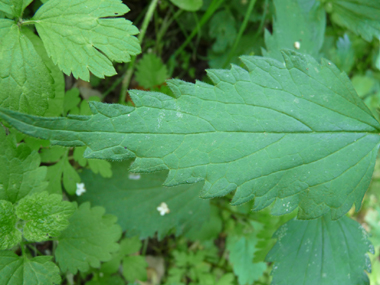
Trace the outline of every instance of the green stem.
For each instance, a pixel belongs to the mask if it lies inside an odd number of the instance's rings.
[[[146,254],[147,249],[149,240],[149,238],[146,238],[144,241],[142,251],[142,255],[145,256]]]
[[[231,60],[234,54],[244,32],[247,26],[249,19],[250,16],[253,10],[256,0],[251,0],[250,2],[246,13],[242,24],[239,30],[238,34],[230,51],[228,57],[223,66],[223,68],[225,68]]]
[[[23,241],[20,242],[21,253],[22,251],[22,256],[25,257],[26,255],[25,245]]]
[[[24,22],[21,18],[19,22],[21,25],[34,25],[40,21],[29,20],[25,21]]]
[[[259,27],[253,38],[253,40],[254,42],[261,33],[264,25],[267,12],[268,8],[268,0],[265,0],[264,6],[264,10],[262,16]]]
[[[187,37],[186,41],[180,46],[172,56],[171,60],[174,60],[187,46],[193,38],[194,36],[198,34],[198,32],[209,19],[224,1],[225,0],[213,0],[212,2],[205,13],[202,17],[197,26],[192,32],[189,37]]]
[[[130,63],[129,62],[129,67],[125,74],[124,75],[122,81],[122,85],[119,99],[119,103],[125,103],[126,95],[127,90],[134,70],[135,69],[135,65],[136,57],[133,57]],[[140,32],[138,39],[141,45],[145,36],[149,23],[151,20],[154,14],[158,1],[159,0],[152,0],[149,7],[144,19]]]

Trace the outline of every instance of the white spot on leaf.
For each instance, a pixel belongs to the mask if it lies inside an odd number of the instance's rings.
[[[170,209],[169,209],[167,204],[164,202],[162,202],[157,209],[162,217],[163,216],[166,214],[169,214],[170,213]]]

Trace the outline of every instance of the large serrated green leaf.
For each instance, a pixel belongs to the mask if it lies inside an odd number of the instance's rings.
[[[16,224],[18,219],[14,211],[14,207],[12,203],[4,200],[0,200],[0,250],[8,249],[13,247],[17,245],[21,240],[21,232],[16,228]]]
[[[56,237],[69,225],[68,218],[76,211],[76,205],[67,201],[62,201],[62,196],[55,194],[50,195],[46,192],[42,192],[27,196],[20,200],[16,208],[16,213],[19,218],[25,221],[25,224],[23,230],[23,235],[27,240],[41,242],[49,239],[49,237]]]
[[[117,74],[111,61],[122,62],[129,62],[131,56],[140,53],[140,44],[135,36],[139,30],[129,21],[123,18],[112,18],[110,17],[121,16],[128,12],[130,9],[119,0],[110,0],[106,1],[98,0],[50,0],[43,5],[36,13],[32,20],[35,22],[36,28],[46,48],[48,54],[64,73],[68,74],[73,73],[74,77],[89,81],[89,71],[98,77],[111,76]]]
[[[104,215],[105,211],[103,207],[95,207],[91,208],[88,202],[81,205],[69,220],[69,227],[63,231],[58,239],[59,243],[55,252],[57,261],[60,267],[63,272],[69,271],[74,274],[79,270],[85,272],[91,267],[99,267],[101,261],[108,261],[112,258],[111,254],[119,249],[119,245],[117,241],[120,237],[122,232],[120,227],[116,223],[116,217],[109,215]]]
[[[26,34],[31,32],[26,28],[20,29],[14,21],[6,19],[0,19],[0,106],[14,110],[37,115],[44,115],[48,107],[48,103],[49,99],[54,97],[55,92],[54,87],[54,81],[49,70],[36,50],[32,42]]]
[[[274,236],[278,239],[276,244],[266,257],[267,261],[274,262],[272,285],[286,285],[290,284],[297,285],[305,284],[312,285],[334,285],[338,284],[353,285],[360,285],[369,284],[368,277],[363,270],[371,271],[371,266],[367,252],[373,252],[373,247],[370,243],[366,231],[355,221],[345,216],[336,221],[332,221],[328,215],[316,219],[308,221],[292,220],[288,222],[278,229]]]
[[[113,175],[111,179],[104,178],[86,169],[81,175],[82,180],[86,186],[87,192],[78,198],[79,202],[89,201],[93,204],[105,207],[108,213],[112,214],[117,216],[122,229],[127,231],[127,236],[132,236],[137,235],[141,238],[152,237],[157,233],[160,239],[164,237],[169,231],[175,228],[178,235],[193,227],[199,227],[210,215],[209,202],[198,198],[202,187],[201,183],[190,185],[182,185],[170,188],[163,187],[162,184],[167,176],[167,171],[148,174],[130,174],[126,177],[131,160],[125,162],[112,164]],[[163,202],[167,204],[170,213],[161,216],[157,209]]]
[[[169,170],[169,175],[165,182],[167,186],[205,181],[202,196],[208,198],[222,196],[236,190],[233,200],[235,206],[255,198],[254,210],[263,209],[275,201],[275,214],[287,214],[299,206],[298,217],[304,219],[316,218],[330,211],[334,220],[341,217],[355,204],[356,209],[360,208],[362,199],[371,179],[380,139],[379,133],[380,125],[355,92],[347,76],[325,59],[320,64],[310,56],[287,50],[283,52],[285,64],[272,59],[257,57],[242,57],[249,71],[236,66],[229,70],[209,70],[208,74],[216,86],[198,82],[194,84],[172,79],[168,83],[177,98],[154,92],[133,91],[129,92],[137,108],[91,102],[92,116],[75,116],[68,118],[41,118],[1,109],[0,117],[24,133],[49,140],[54,144],[69,146],[88,146],[85,157],[116,160],[137,157],[131,168],[133,173]]]
[[[13,135],[6,136],[4,129],[0,126],[0,200],[7,200],[13,203],[15,203],[27,195],[43,191],[47,186],[47,182],[44,181],[47,171],[45,166],[40,167],[40,158],[37,151],[32,151],[24,143],[20,144],[16,147],[16,141]]]
[[[322,5],[317,0],[274,0],[274,4],[276,11],[276,16],[273,21],[273,35],[267,30],[265,30],[265,43],[268,50],[263,50],[263,55],[274,58],[282,61],[281,50],[286,48],[295,50],[297,49],[301,52],[317,57],[320,49],[322,46],[324,38],[326,22],[325,12]]]
[[[375,0],[330,0],[325,4],[328,11],[332,13],[332,20],[341,25],[349,29],[355,33],[362,36],[366,41],[371,41],[373,37],[378,38],[380,37],[380,2]]]
[[[40,256],[29,259],[25,257],[21,257],[10,251],[0,251],[0,285],[18,285],[22,284],[35,285],[47,285],[60,284],[61,280],[59,269],[51,260],[51,256]]]

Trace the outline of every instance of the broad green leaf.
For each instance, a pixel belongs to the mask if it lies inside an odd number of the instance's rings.
[[[79,0],[50,0],[44,4],[36,13],[32,19],[34,22],[39,35],[44,43],[46,50],[48,54],[64,73],[68,74],[72,73],[75,78],[80,78],[87,81],[90,79],[89,72],[99,77],[110,76],[117,74],[111,61],[122,62],[128,62],[132,56],[140,53],[140,46],[137,38],[133,36],[138,33],[138,29],[129,21],[124,18],[111,18],[117,16],[122,16],[128,12],[130,9],[119,0],[110,0],[106,1],[98,0],[87,1]]]
[[[128,256],[123,259],[122,272],[124,277],[127,281],[134,282],[137,280],[145,281],[147,278],[147,271],[146,273],[147,264],[144,257],[142,256]]]
[[[73,195],[75,192],[77,187],[76,184],[80,182],[80,178],[77,172],[74,168],[70,163],[68,157],[68,150],[61,147],[54,146],[47,149],[42,149],[40,154],[43,162],[51,163],[56,162],[55,164],[47,167],[47,172],[46,179],[49,183],[47,190],[51,193],[58,194],[62,194],[62,183],[64,188],[68,194]]]
[[[249,71],[236,66],[229,70],[209,70],[208,74],[216,86],[199,82],[192,84],[177,80],[167,81],[177,98],[154,92],[130,91],[135,107],[89,102],[94,115],[65,118],[41,118],[1,109],[0,117],[23,133],[51,140],[52,144],[67,146],[88,146],[84,157],[116,160],[137,157],[129,171],[137,173],[170,170],[164,185],[169,186],[205,181],[202,193],[203,198],[219,197],[235,191],[233,201],[234,206],[255,199],[254,210],[260,210],[275,202],[273,209],[277,215],[289,213],[299,207],[298,217],[304,219],[316,218],[330,211],[334,220],[341,217],[355,204],[356,209],[360,208],[362,199],[371,179],[380,139],[379,132],[380,126],[369,110],[355,92],[347,76],[339,71],[332,63],[325,60],[320,64],[310,56],[287,50],[283,52],[285,64],[272,59],[257,57],[242,57]]]
[[[12,0],[0,0],[0,11],[2,11],[6,13],[7,14],[12,15],[13,13],[12,4]]]
[[[46,285],[61,284],[61,278],[59,268],[54,263],[50,261],[52,257],[50,256],[40,256],[29,259],[25,257],[21,257],[10,251],[0,251],[0,285],[18,285],[22,284],[35,285]]]
[[[198,10],[202,7],[203,3],[203,0],[170,0],[173,4],[180,8],[184,10],[193,12]]]
[[[42,148],[40,151],[41,162],[46,163],[52,163],[56,162],[66,153],[66,149],[62,147],[58,146],[51,146],[53,147],[46,148]]]
[[[273,35],[267,30],[265,30],[265,43],[268,50],[263,50],[263,55],[282,61],[281,50],[286,48],[287,49],[299,50],[301,52],[317,57],[322,46],[325,32],[326,20],[325,11],[319,1],[313,0],[274,0],[276,15],[273,21]]]
[[[78,108],[78,104],[79,104],[81,100],[80,96],[80,92],[78,88],[72,88],[66,92],[64,99],[64,104],[63,106],[65,115],[66,114]]]
[[[0,10],[3,11],[8,14],[17,17],[21,17],[22,14],[24,10],[33,0],[0,0]]]
[[[16,146],[16,141],[14,135],[6,135],[4,129],[0,126],[0,200],[6,200],[15,203],[27,195],[43,191],[47,186],[47,182],[45,180],[47,170],[46,167],[40,167],[40,157],[36,151],[31,151],[29,147],[28,148],[24,142]]]
[[[120,243],[120,247],[118,251],[112,254],[112,258],[110,261],[103,263],[100,270],[104,273],[108,274],[112,274],[117,272],[118,271],[123,258],[128,255],[137,253],[141,248],[142,244],[138,237],[133,237],[135,238],[129,238],[123,239]]]
[[[69,271],[75,275],[78,270],[85,272],[89,270],[90,266],[98,268],[101,261],[107,261],[112,258],[111,253],[119,249],[118,241],[122,233],[120,228],[116,223],[116,217],[109,215],[104,215],[105,211],[103,207],[95,207],[91,208],[88,202],[81,205],[69,220],[69,226],[61,234],[58,239],[59,243],[55,252],[56,259],[63,273]]]
[[[48,100],[48,108],[44,116],[58,116],[62,115],[63,111],[63,105],[65,93],[65,83],[63,74],[60,70],[52,61],[47,54],[44,46],[40,38],[35,35],[31,30],[26,30],[25,34],[33,44],[36,51],[39,55],[48,69],[53,80],[54,97]]]
[[[75,211],[76,205],[67,201],[62,201],[62,196],[55,194],[50,195],[46,192],[42,192],[27,196],[20,200],[16,208],[16,213],[19,218],[25,221],[25,224],[23,230],[23,235],[27,240],[40,242],[49,239],[49,237],[57,237],[69,224],[68,219]]]
[[[363,37],[366,41],[371,41],[373,37],[378,38],[380,37],[380,2],[371,0],[329,0],[325,5],[327,11],[332,13],[332,20],[342,26],[349,29],[355,33]]]
[[[30,31],[26,28],[20,29],[14,21],[6,19],[0,19],[0,38],[5,44],[0,44],[0,106],[13,110],[40,115],[44,115],[49,107],[49,99],[53,98],[55,93],[54,86],[54,81],[49,70],[38,53],[32,42],[27,35]]]
[[[196,241],[200,241],[215,240],[218,236],[219,234],[222,230],[222,220],[220,216],[220,212],[218,210],[216,206],[211,206],[210,209],[211,209],[211,213],[209,219],[205,221],[202,225],[199,226],[199,225],[191,227],[186,233],[185,231],[185,237],[191,240]]]
[[[75,193],[77,186],[76,186],[80,181],[80,177],[78,173],[75,169],[70,163],[66,155],[63,159],[62,177],[63,185],[68,194],[72,195]]]
[[[283,225],[276,233],[274,237],[278,239],[276,244],[267,256],[267,261],[274,262],[272,285],[304,284],[313,285],[329,285],[342,284],[349,285],[368,284],[368,277],[363,270],[371,271],[371,266],[367,252],[373,252],[373,248],[368,239],[366,231],[355,221],[345,216],[338,220],[332,221],[328,215],[326,215],[317,219],[308,221],[292,220]]]
[[[199,227],[209,216],[209,202],[198,198],[202,185],[201,183],[190,185],[182,185],[172,188],[163,187],[162,185],[167,175],[167,171],[148,174],[140,174],[128,173],[128,169],[131,161],[127,161],[120,163],[112,163],[112,169],[113,175],[111,179],[107,179],[95,174],[88,170],[84,170],[81,179],[85,183],[87,191],[83,196],[78,197],[79,202],[89,201],[93,204],[105,207],[108,213],[118,216],[118,222],[125,231],[126,229],[128,237],[137,235],[141,238],[152,237],[157,233],[161,240],[171,229],[176,228],[175,233],[178,235],[193,227]],[[157,209],[164,201],[170,212],[162,216]]]
[[[13,203],[4,200],[0,200],[0,250],[8,249],[13,247],[17,245],[21,240],[21,232],[16,228],[16,224],[18,219],[14,211]]]
[[[96,174],[99,173],[102,177],[107,178],[113,177],[112,176],[111,163],[107,161],[103,160],[95,159],[89,159],[88,161],[88,165],[92,172]]]
[[[136,72],[135,79],[139,85],[147,89],[149,89],[155,86],[163,84],[168,77],[169,77],[167,69],[159,57],[153,54],[145,54],[139,61],[136,66]]]
[[[255,254],[257,250],[256,246],[258,239],[255,232],[244,234],[229,234],[226,247],[229,252],[229,260],[233,267],[234,272],[238,277],[238,281],[240,285],[252,284],[261,277],[267,267],[266,263],[262,262],[254,263],[253,261]]]

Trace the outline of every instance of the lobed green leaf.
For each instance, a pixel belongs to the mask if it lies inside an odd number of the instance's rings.
[[[59,242],[55,253],[57,262],[63,273],[69,271],[75,275],[79,270],[83,272],[88,271],[90,267],[100,267],[100,261],[108,261],[112,258],[111,253],[116,252],[119,248],[118,241],[122,232],[120,227],[116,223],[116,217],[109,215],[104,215],[105,211],[103,207],[96,207],[90,208],[90,203],[86,202],[80,206],[74,214],[69,218],[69,225],[61,234],[58,239]]]
[[[24,143],[20,144],[16,147],[16,141],[14,135],[6,135],[4,129],[0,126],[0,200],[6,200],[15,203],[29,194],[41,192],[46,189],[47,185],[45,181],[47,167],[40,167],[40,157],[36,151],[32,151]]]
[[[257,250],[256,245],[259,240],[256,236],[255,231],[250,233],[242,234],[243,233],[237,234],[235,233],[228,235],[226,247],[229,252],[229,260],[232,264],[234,273],[238,276],[238,281],[240,285],[252,284],[260,278],[266,269],[267,265],[263,262],[254,263],[253,259]]]
[[[40,242],[46,240],[50,237],[57,237],[69,224],[68,219],[75,211],[76,205],[67,201],[62,201],[62,196],[55,194],[50,195],[46,192],[42,192],[27,196],[20,200],[16,208],[16,213],[19,218],[25,221],[25,224],[23,230],[23,235],[27,240]]]
[[[14,211],[13,203],[4,200],[0,200],[0,250],[9,249],[15,246],[22,240],[21,233],[16,227],[16,222],[17,224],[18,219]]]
[[[0,285],[17,285],[21,284],[36,285],[46,285],[61,284],[61,278],[59,269],[51,260],[51,256],[40,256],[29,259],[25,257],[21,257],[10,251],[0,251]]]
[[[17,24],[13,21],[8,19],[0,19],[0,38],[2,42],[7,44],[0,44],[0,106],[13,110],[39,115],[44,115],[47,111],[49,107],[49,100],[54,97],[56,85],[51,72],[44,62],[32,41],[35,41],[35,37],[28,28],[19,28]]]
[[[122,16],[128,12],[130,9],[119,0],[110,0],[106,1],[98,0],[75,0],[71,1],[65,0],[50,0],[43,5],[36,13],[32,19],[35,23],[36,28],[44,44],[48,54],[64,73],[68,74],[72,73],[74,77],[89,81],[90,77],[90,72],[101,78],[105,76],[111,76],[117,74],[111,61],[122,62],[128,62],[132,56],[137,54],[141,51],[139,43],[137,39],[134,35],[138,34],[138,29],[129,21],[124,18],[111,18],[117,16]]]

